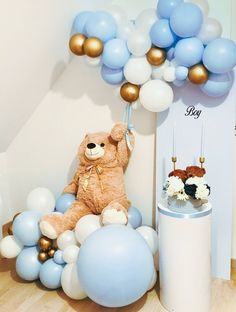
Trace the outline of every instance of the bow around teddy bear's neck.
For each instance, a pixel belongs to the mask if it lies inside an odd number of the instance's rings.
[[[89,185],[89,181],[91,176],[93,172],[94,171],[97,175],[99,182],[101,191],[103,192],[104,190],[104,188],[101,176],[103,171],[103,168],[101,166],[97,165],[91,165],[84,168],[85,169],[84,174],[85,172],[84,178],[85,178],[82,188],[83,186],[83,191],[84,189],[85,193]]]

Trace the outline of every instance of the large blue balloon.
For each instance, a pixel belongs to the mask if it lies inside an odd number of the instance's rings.
[[[212,72],[217,74],[224,73],[231,71],[236,64],[236,44],[231,40],[223,38],[219,38],[209,43],[205,49],[203,56],[203,62],[207,69]]]
[[[233,77],[231,73],[227,73],[223,74],[210,74],[209,77],[208,81],[204,84],[200,86],[201,90],[206,94],[211,97],[220,97],[226,95],[230,90],[232,86],[233,82]]]
[[[88,18],[88,19],[86,23],[86,31],[88,36],[91,37],[96,37],[105,42],[115,37],[117,32],[117,25],[115,20],[112,15],[107,12],[103,11],[98,11],[94,13]]]
[[[75,199],[75,195],[71,194],[63,194],[57,199],[56,204],[56,211],[63,213],[65,213],[70,206],[72,205],[76,198]]]
[[[113,85],[119,84],[123,82],[124,81],[124,77],[123,68],[117,69],[112,69],[108,67],[105,65],[103,65],[101,69],[101,75],[104,80],[105,81],[110,84]]]
[[[133,206],[129,208],[128,213],[128,221],[131,226],[135,229],[141,226],[142,224],[142,216],[140,212],[136,207]]]
[[[162,19],[157,21],[156,21],[152,27],[150,33],[151,40],[154,45],[159,47],[162,48],[167,48],[173,45],[173,44],[177,38],[177,37],[173,32],[170,27],[169,21],[166,19]]]
[[[180,40],[177,44],[175,50],[175,59],[178,64],[184,66],[189,67],[201,62],[204,50],[204,48],[203,44],[199,38],[193,37],[194,38],[189,38]]]
[[[39,240],[41,236],[41,232],[39,226],[39,222],[42,216],[43,215],[39,212],[35,211],[26,211],[17,216],[13,223],[13,233],[16,238],[25,246],[32,246],[37,245],[38,241]]]
[[[53,259],[50,259],[43,263],[43,264],[40,269],[39,277],[42,284],[47,288],[52,289],[56,289],[61,287],[61,276],[64,266],[65,265],[60,265],[56,263],[55,263]]]
[[[88,19],[93,13],[93,12],[88,11],[84,11],[80,13],[76,16],[76,17],[73,24],[72,32],[73,34],[77,33],[81,33],[85,35],[87,35],[86,28],[85,26]]]
[[[173,10],[171,15],[170,18],[170,24],[173,31],[180,37],[186,38],[187,37],[196,36],[199,32],[201,28],[203,21],[203,15],[201,10],[197,5],[190,3],[182,3]]]
[[[149,247],[142,237],[136,230],[120,225],[111,225],[102,228],[96,231],[88,237],[81,247],[78,258],[78,275],[82,287],[90,298],[97,303],[103,306],[110,307],[121,307],[133,303],[144,295],[150,284],[154,270],[153,258]]]
[[[125,41],[121,39],[112,39],[105,44],[102,59],[103,63],[108,67],[112,69],[119,69],[125,66],[125,65],[128,61],[130,57],[130,53],[127,47],[127,45]]]
[[[158,1],[157,10],[157,14],[162,18],[169,18],[174,8],[176,8],[179,4],[183,2],[183,0],[160,0]]]
[[[41,266],[41,262],[38,259],[39,249],[36,247],[25,247],[20,253],[17,258],[16,263],[16,271],[19,276],[23,279],[27,281],[33,281],[38,279]]]

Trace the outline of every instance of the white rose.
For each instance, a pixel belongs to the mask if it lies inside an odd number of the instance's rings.
[[[172,178],[171,176],[168,180],[169,184],[169,188],[170,186],[174,191],[176,193],[181,192],[184,188],[184,184],[182,180],[180,178],[172,176]]]
[[[197,188],[195,196],[198,200],[199,199],[206,200],[208,198],[209,194],[209,190],[206,185],[202,184],[204,185],[199,185]]]
[[[190,185],[194,184],[197,185],[197,186],[206,184],[206,182],[204,178],[202,177],[194,177],[190,178],[186,180],[186,184]]]

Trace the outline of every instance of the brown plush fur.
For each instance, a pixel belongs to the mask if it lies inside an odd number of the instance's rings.
[[[204,176],[206,172],[204,168],[201,168],[197,166],[190,166],[186,168],[186,171],[188,178],[193,177],[202,177]]]
[[[127,216],[127,211],[131,204],[126,195],[124,181],[124,170],[128,163],[131,154],[125,139],[125,134],[128,125],[120,123],[115,125],[110,134],[102,132],[93,134],[87,134],[79,148],[79,159],[80,163],[72,181],[64,190],[64,193],[76,194],[76,200],[64,215],[45,215],[42,220],[47,221],[56,231],[58,235],[66,230],[74,229],[77,222],[80,218],[88,214],[101,214],[104,209],[110,209],[114,208],[118,210],[123,210]],[[104,156],[96,160],[89,160],[85,155],[86,148],[88,143],[105,144],[104,148],[105,152]],[[134,137],[132,133],[129,133],[130,140],[134,145]],[[87,179],[88,183],[86,191],[84,188]],[[99,176],[96,169],[101,170]],[[91,173],[90,178],[87,178],[89,173]]]
[[[188,176],[187,178],[187,174],[185,170],[177,169],[173,171],[169,174],[169,177],[173,176],[178,177],[183,181],[183,182],[187,180]]]

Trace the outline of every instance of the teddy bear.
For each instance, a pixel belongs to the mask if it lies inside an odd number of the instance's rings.
[[[178,169],[176,169],[170,173],[169,176],[170,177],[172,176],[179,177],[183,182],[187,180],[188,177],[186,171],[184,170]]]
[[[124,224],[128,224],[128,208],[132,205],[128,199],[125,191],[124,176],[124,172],[128,164],[131,155],[131,151],[127,143],[127,138],[132,147],[134,144],[134,135],[127,129],[127,125],[122,123],[117,123],[113,128],[110,133],[101,132],[92,134],[87,134],[80,146],[78,151],[79,165],[73,179],[68,186],[66,186],[62,193],[76,194],[76,200],[66,212],[62,215],[53,213],[43,216],[40,222],[41,233],[51,239],[55,239],[62,233],[67,230],[73,230],[76,224],[80,218],[89,214],[101,215],[101,222],[103,225],[115,223]]]
[[[202,177],[206,174],[206,170],[205,169],[198,166],[190,166],[186,168],[186,173],[188,178],[193,177]]]

